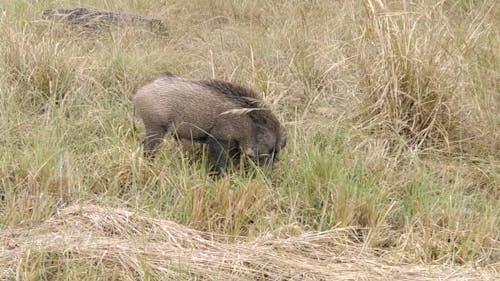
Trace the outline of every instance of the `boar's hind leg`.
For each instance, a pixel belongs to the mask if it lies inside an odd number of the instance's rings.
[[[210,161],[213,166],[213,168],[217,174],[223,174],[226,170],[228,159],[234,155],[235,148],[230,141],[226,141],[218,140],[210,137],[208,141],[207,141],[209,153],[209,157]]]
[[[151,159],[154,158],[154,153],[156,148],[163,140],[166,131],[164,128],[160,127],[146,127],[146,132],[145,137],[143,142],[144,148],[144,156]]]

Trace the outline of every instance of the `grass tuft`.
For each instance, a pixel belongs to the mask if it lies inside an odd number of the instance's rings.
[[[458,27],[456,31],[450,25],[445,2],[439,3],[429,9],[428,4],[406,3],[400,4],[368,0],[363,2],[363,20],[360,28],[361,36],[359,44],[359,62],[361,73],[362,96],[361,127],[370,132],[385,134],[389,131],[395,146],[420,150],[429,148],[442,149],[446,151],[459,151],[464,142],[476,141],[468,126],[472,125],[470,119],[472,109],[476,115],[481,108],[470,108],[469,103],[478,103],[475,98],[470,96],[471,75],[466,62],[468,53],[475,48],[478,41],[488,35],[488,28],[483,34],[474,31],[485,27],[484,22],[471,21],[462,35],[465,41],[456,40],[456,32],[461,32]],[[478,9],[482,17],[488,17],[492,10]]]

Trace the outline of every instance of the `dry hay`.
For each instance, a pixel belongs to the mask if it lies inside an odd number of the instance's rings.
[[[246,241],[242,238],[219,235],[194,230],[172,222],[136,215],[126,210],[120,209],[104,208],[92,205],[70,207],[62,210],[54,217],[33,229],[15,229],[5,230],[0,233],[0,280],[10,280],[7,273],[16,271],[21,259],[31,252],[36,251],[55,253],[71,253],[72,257],[96,261],[107,265],[110,270],[135,273],[140,278],[144,273],[145,262],[150,274],[163,278],[173,278],[183,273],[193,279],[224,280],[496,280],[500,279],[499,273],[465,266],[395,264],[358,244],[350,242],[353,232],[353,228],[339,228],[323,232],[297,233],[293,236],[281,237],[266,236],[252,241]]]

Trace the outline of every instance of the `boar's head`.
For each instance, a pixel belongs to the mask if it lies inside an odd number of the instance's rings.
[[[280,152],[282,148],[286,145],[286,138],[283,126],[268,108],[242,108],[227,111],[221,114],[213,131],[214,135],[217,139],[225,139],[237,143],[241,151],[255,160],[260,164],[273,164],[276,157]]]

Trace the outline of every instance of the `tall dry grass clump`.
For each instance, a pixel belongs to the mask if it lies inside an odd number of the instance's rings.
[[[36,32],[32,32],[33,26],[23,22],[20,26],[10,26],[6,23],[0,23],[2,27],[0,34],[3,39],[0,45],[2,51],[0,56],[2,65],[1,68],[5,79],[9,79],[11,84],[27,94],[19,97],[18,101],[22,104],[27,102],[31,105],[38,106],[40,110],[47,102],[54,102],[58,103],[62,102],[70,91],[74,89],[74,85],[77,81],[78,67],[82,62],[80,57],[76,57],[74,54],[78,53],[70,40],[55,37],[51,30],[41,29]],[[1,21],[13,20],[5,17],[1,19]]]
[[[452,10],[446,2],[432,3],[428,1],[415,2],[411,1],[379,1],[367,0],[362,2],[364,21],[361,25],[361,39],[359,45],[359,58],[362,99],[361,125],[366,131],[388,136],[392,141],[392,145],[400,148],[421,149],[434,148],[457,152],[464,141],[479,141],[473,137],[477,132],[472,127],[472,116],[481,111],[481,107],[470,107],[478,102],[470,90],[471,76],[468,58],[470,51],[477,47],[478,40],[488,34],[488,26],[483,26],[485,22],[475,20],[467,21],[468,27],[454,26],[449,17]],[[486,0],[476,17],[487,17],[494,4]],[[482,33],[476,30],[485,29]]]

